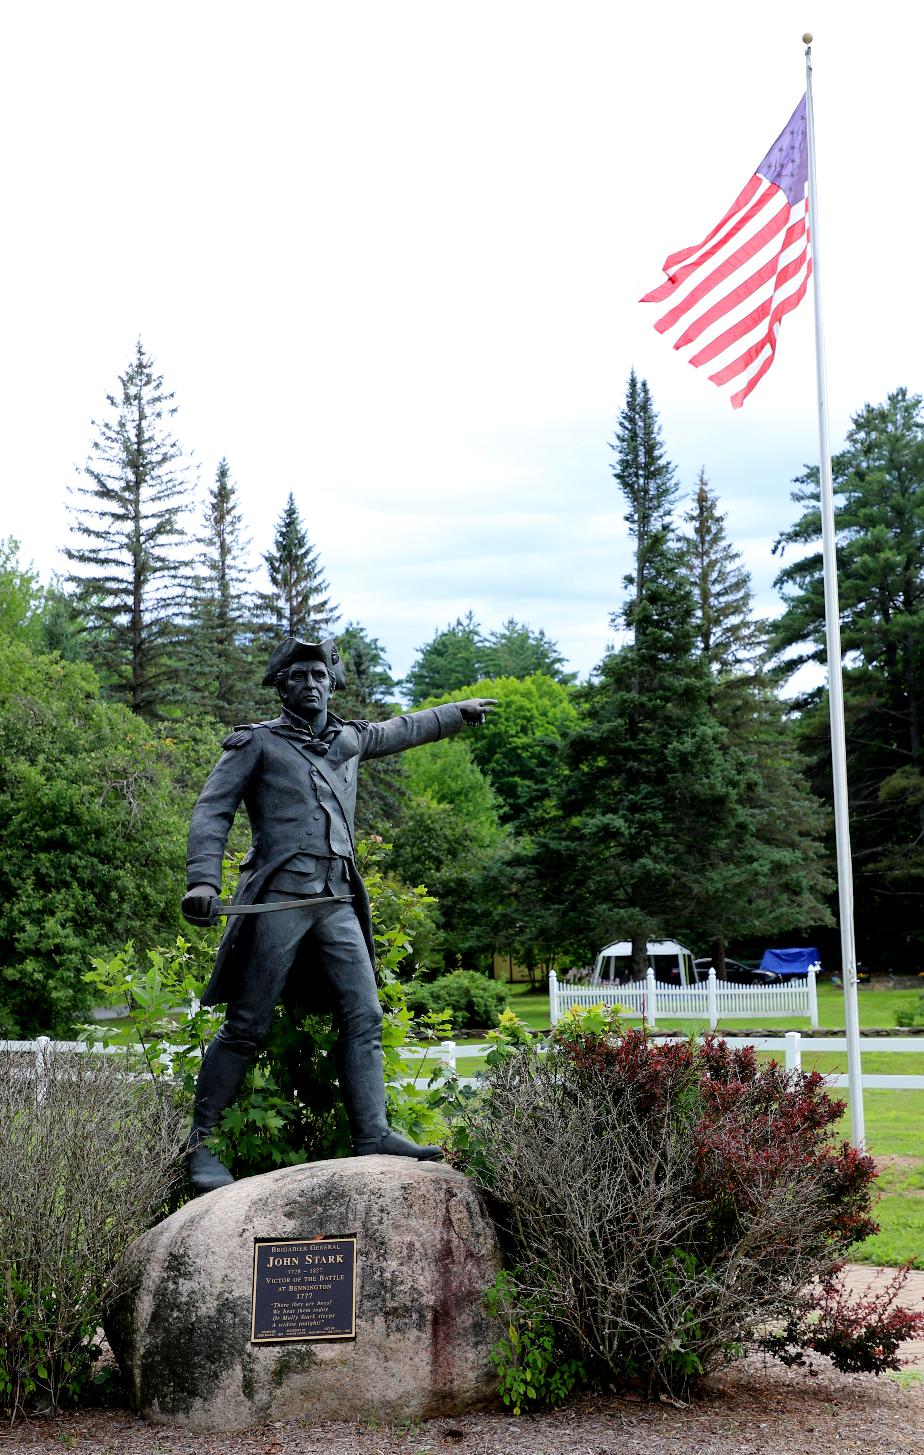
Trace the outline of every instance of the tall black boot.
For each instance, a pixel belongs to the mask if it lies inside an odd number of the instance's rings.
[[[381,1035],[381,1019],[360,1027],[353,1035],[341,1029],[336,1048],[338,1079],[352,1135],[354,1156],[379,1154],[408,1157],[423,1161],[437,1161],[442,1159],[442,1149],[435,1145],[419,1145],[388,1127],[386,1112]]]
[[[218,1124],[222,1111],[234,1101],[239,1092],[254,1052],[228,1043],[219,1032],[207,1049],[197,1080],[192,1126],[188,1145],[187,1162],[194,1195],[198,1195],[232,1183],[234,1179],[229,1170],[207,1146],[206,1139]]]

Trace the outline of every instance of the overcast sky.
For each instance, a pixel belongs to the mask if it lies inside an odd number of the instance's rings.
[[[33,4],[5,10],[0,89],[4,143],[3,536],[13,534],[44,577],[58,568],[69,530],[66,493],[139,335],[177,399],[176,435],[198,461],[203,494],[222,455],[229,459],[256,554],[267,549],[288,492],[293,490],[342,611],[381,639],[399,675],[434,631],[471,608],[487,630],[511,615],[547,631],[582,675],[603,655],[630,556],[608,448],[631,366],[649,380],[668,452],[688,490],[702,464],[728,511],[730,533],[752,571],[761,611],[774,611],[772,539],[793,517],[788,482],[817,451],[811,302],[785,320],[776,363],[740,412],[660,339],[638,297],[658,283],[665,254],[700,240],[730,204],[786,122],[804,88],[803,30],[813,30],[821,243],[833,442],[838,445],[855,409],[901,384],[920,390],[920,291],[907,280],[922,251],[916,171],[921,127],[922,13],[909,4],[660,5],[413,0],[277,3]]]

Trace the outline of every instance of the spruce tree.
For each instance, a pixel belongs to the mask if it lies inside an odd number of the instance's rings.
[[[635,556],[623,610],[612,617],[613,628],[625,629],[626,643],[606,656],[587,688],[577,693],[584,717],[565,749],[570,771],[561,784],[559,818],[537,837],[535,858],[548,878],[547,900],[558,896],[566,942],[593,950],[610,938],[630,939],[635,974],[643,973],[645,940],[669,937],[696,942],[813,922],[826,913],[820,901],[817,838],[805,850],[767,823],[767,782],[744,730],[736,740],[715,710],[713,676],[699,637],[688,550],[670,518],[675,498],[674,470],[666,456],[646,383],[631,375],[618,435],[615,475],[626,498]]]
[[[752,674],[763,649],[764,631],[752,615],[753,593],[749,574],[727,534],[725,514],[720,512],[717,497],[701,469],[690,506],[684,517],[695,603],[694,623],[699,647],[715,679]]]
[[[291,491],[276,526],[273,548],[262,556],[273,591],[257,596],[264,636],[295,636],[307,640],[320,639],[328,635],[337,617],[338,609],[327,594],[329,587],[321,569],[318,549],[313,547],[296,505]]]
[[[601,936],[623,935],[632,941],[634,970],[642,973],[646,939],[680,935],[691,924],[701,884],[699,846],[705,824],[726,818],[729,787],[720,748],[720,731],[709,710],[709,679],[705,662],[695,649],[694,605],[685,552],[670,518],[677,494],[674,469],[666,456],[648,386],[631,372],[624,407],[619,419],[612,472],[623,494],[634,551],[633,569],[624,579],[630,593],[611,625],[630,634],[625,646],[608,654],[581,695],[586,719],[570,741],[569,754],[572,771],[563,795],[563,809],[574,831],[579,860],[574,866],[573,897]]]
[[[631,631],[637,649],[646,630],[648,592],[653,583],[653,575],[663,563],[660,556],[666,547],[673,558],[676,548],[670,516],[677,500],[677,487],[674,467],[665,455],[657,414],[653,407],[647,380],[639,381],[633,369],[628,380],[625,405],[618,420],[616,438],[610,447],[617,454],[611,470],[625,498],[627,507],[625,517],[633,541],[634,569],[624,580],[632,592],[623,612],[625,624]]]
[[[251,571],[244,558],[248,541],[244,534],[236,487],[226,458],[218,463],[215,482],[207,498],[204,514],[200,573],[192,623],[191,659],[195,706],[224,723],[232,724],[253,716],[262,669],[255,657],[253,607],[249,584]]]
[[[73,531],[78,541],[63,554],[80,569],[67,577],[86,619],[91,658],[109,691],[127,702],[133,712],[149,718],[162,716],[176,701],[179,626],[188,612],[190,575],[188,515],[192,505],[193,478],[182,449],[169,427],[177,408],[140,341],[115,395],[107,396],[111,416],[94,424],[96,436],[83,474],[89,483],[74,488]]]

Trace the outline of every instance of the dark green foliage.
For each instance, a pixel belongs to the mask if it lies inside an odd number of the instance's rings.
[[[460,970],[437,978],[429,982],[411,981],[405,988],[409,1008],[417,1015],[445,1011],[450,1013],[452,1030],[456,1032],[465,1029],[479,1030],[496,1027],[508,1002],[508,995],[504,987],[475,971]]]
[[[260,702],[264,695],[258,686],[263,672],[262,655],[254,647],[253,607],[249,587],[250,570],[243,555],[246,547],[235,485],[226,459],[220,460],[204,512],[202,550],[191,624],[190,665],[192,705],[227,726],[260,717]]]
[[[730,761],[723,732],[710,710],[710,670],[696,647],[693,600],[685,550],[673,528],[670,514],[676,495],[672,466],[665,456],[647,384],[631,374],[618,429],[614,473],[624,493],[635,544],[635,570],[625,579],[630,591],[621,616],[630,640],[605,658],[591,684],[579,695],[585,714],[567,746],[568,773],[560,795],[565,822],[553,832],[550,861],[569,860],[566,888],[569,910],[563,923],[584,924],[587,949],[613,938],[632,938],[639,957],[644,939],[688,934],[704,907],[704,845],[718,862],[728,853],[737,824],[738,764]]]
[[[183,879],[187,803],[175,790],[173,774],[182,755],[170,739],[161,738],[120,705],[100,701],[98,682],[88,667],[32,654],[24,644],[0,640],[0,1023],[5,1035],[63,1034],[88,1001],[82,977],[89,955],[136,933],[153,939],[178,922],[177,899]]]
[[[542,629],[535,633],[526,623],[521,623],[511,617],[498,630],[491,633],[481,646],[480,663],[482,676],[489,679],[502,678],[526,679],[536,674],[543,674],[560,682],[572,682],[576,674],[564,672],[565,660],[557,646]]]
[[[632,589],[624,610],[625,623],[633,633],[635,646],[648,627],[647,595],[656,585],[662,554],[666,549],[674,557],[679,548],[672,537],[671,514],[677,495],[674,467],[666,457],[647,381],[638,379],[632,369],[628,381],[625,405],[619,417],[615,441],[610,445],[617,455],[611,470],[627,502],[625,518],[634,542],[635,563],[633,572],[625,577],[625,584]],[[685,600],[677,605],[688,606]]]
[[[723,521],[702,477],[698,491],[692,542],[679,537],[672,520],[677,490],[647,386],[632,374],[618,427],[613,472],[624,494],[635,548],[634,570],[625,578],[630,593],[612,624],[624,637],[574,699],[581,714],[549,776],[551,797],[532,820],[533,842],[513,854],[505,900],[521,925],[529,902],[541,907],[532,920],[534,953],[542,947],[547,958],[563,951],[584,964],[607,939],[631,939],[637,975],[644,972],[644,940],[669,937],[720,947],[728,935],[763,934],[828,922],[817,816],[798,776],[781,711],[751,656],[759,635],[749,617],[750,585],[725,540]],[[550,921],[548,906],[558,909],[558,927]]]
[[[284,636],[295,636],[307,640],[321,640],[329,634],[338,610],[328,595],[328,584],[323,574],[317,549],[312,546],[295,501],[291,491],[276,526],[273,549],[265,553],[263,558],[273,590],[257,596],[264,636],[274,642]]]
[[[695,605],[694,621],[699,648],[717,682],[742,687],[751,682],[764,645],[765,631],[752,617],[753,593],[749,576],[727,535],[725,524],[726,516],[719,511],[718,500],[701,469],[690,508],[683,518],[688,528],[684,537],[690,556]]]
[[[924,748],[921,743],[924,708],[924,416],[921,399],[899,388],[881,405],[866,405],[854,416],[844,449],[833,459],[842,640],[847,659],[844,677],[850,811],[857,917],[862,958],[882,967],[920,959],[924,946],[917,905],[924,879]],[[787,608],[776,625],[775,646],[786,671],[803,660],[825,660],[818,473],[811,468],[797,482],[793,498],[805,508],[797,524],[780,538],[777,548],[795,547],[798,557],[784,566],[778,580]],[[805,703],[802,744],[815,791],[830,799],[828,704],[820,693]]]
[[[405,686],[412,706],[418,706],[428,699],[455,695],[459,688],[479,678],[482,643],[481,629],[470,610],[464,619],[460,618],[435,635],[431,641],[420,649],[418,657],[405,679]]]
[[[419,706],[429,699],[444,700],[459,697],[467,686],[482,679],[509,678],[523,679],[539,673],[565,683],[573,681],[574,675],[563,672],[564,660],[556,645],[542,630],[536,631],[510,617],[500,629],[485,637],[471,610],[464,619],[460,618],[435,635],[429,643],[422,647],[404,682],[412,705]]]
[[[358,701],[365,705],[376,703],[383,707],[391,704],[397,684],[392,676],[385,649],[379,640],[368,635],[360,623],[350,621],[342,632],[338,634],[338,646],[346,667],[348,680],[348,692],[354,693]]]
[[[88,483],[74,488],[74,532],[78,543],[63,552],[79,570],[68,578],[85,621],[92,663],[99,671],[107,691],[125,701],[134,712],[150,719],[165,715],[178,696],[179,624],[188,612],[191,564],[185,546],[190,534],[186,519],[191,506],[192,483],[180,445],[169,430],[176,408],[139,339],[133,359],[119,381],[118,394],[107,396],[111,417],[94,425],[97,435],[83,473]]]

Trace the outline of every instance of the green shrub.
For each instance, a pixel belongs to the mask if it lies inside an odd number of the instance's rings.
[[[408,1005],[417,1013],[431,1013],[450,1012],[453,1030],[495,1028],[508,1002],[508,994],[504,987],[475,971],[458,970],[429,982],[412,981],[406,987]]]
[[[67,1051],[48,1043],[39,1065],[31,1054],[0,1051],[0,1323],[0,1410],[12,1416],[31,1408],[52,1408],[77,1398],[91,1379],[98,1349],[94,1343],[110,1271],[127,1246],[155,1220],[180,1169],[180,1118],[164,1083],[125,1075],[127,1057]]]
[[[498,1374],[498,1392],[517,1417],[524,1407],[553,1406],[562,1402],[588,1379],[582,1361],[572,1358],[560,1359],[556,1349],[556,1331],[547,1314],[547,1301],[541,1292],[522,1297],[515,1271],[511,1273],[502,1271],[485,1295],[485,1304],[488,1312],[501,1323],[504,1332],[490,1351]]]
[[[896,1020],[898,1026],[906,1028],[924,1027],[924,995],[921,995],[915,1004],[902,1006],[897,1013]]]

